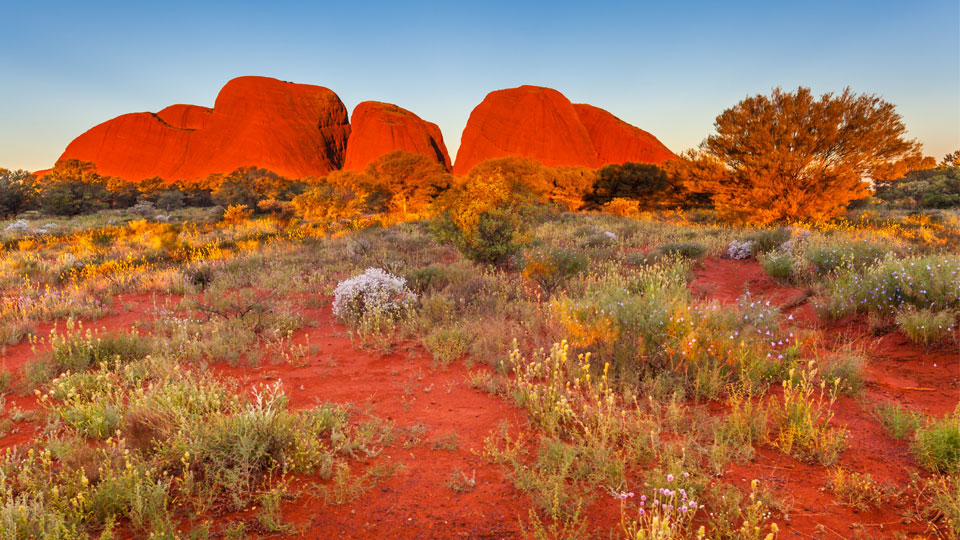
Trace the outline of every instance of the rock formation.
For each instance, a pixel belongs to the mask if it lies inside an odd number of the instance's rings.
[[[435,124],[423,120],[415,114],[398,106],[381,102],[367,101],[356,106],[351,117],[351,131],[347,146],[343,170],[363,171],[368,164],[383,155],[398,150],[423,155],[442,163],[449,171],[451,163],[439,127]]]
[[[606,164],[627,162],[660,163],[675,156],[660,141],[645,131],[625,123],[606,111],[587,105],[574,105],[557,90],[534,86],[521,87],[491,92],[472,112],[463,133],[453,173],[465,174],[478,163],[488,159],[516,155],[532,158],[550,166],[569,166],[598,167]]]
[[[529,157],[549,166],[567,165],[593,167],[597,166],[596,156],[589,133],[580,121],[576,111],[568,99],[556,90],[534,86],[521,87],[491,92],[472,112],[461,137],[461,142],[453,172],[457,174],[466,174],[473,166],[487,159],[516,155]]]
[[[169,181],[200,178],[212,173],[228,172],[242,166],[251,165],[267,169],[288,177],[322,176],[342,165],[350,129],[346,109],[335,92],[323,87],[290,83],[263,77],[241,77],[229,81],[221,90],[212,109],[187,105],[174,105],[156,113],[137,113],[122,115],[92,128],[71,142],[61,157],[95,162],[100,174],[136,180],[156,175]]]
[[[396,105],[367,101],[354,108],[351,126],[345,106],[334,92],[324,87],[285,82],[265,77],[239,77],[228,82],[220,91],[213,108],[180,104],[167,107],[156,113],[134,113],[122,115],[91,128],[70,143],[60,158],[94,162],[100,174],[135,180],[157,176],[169,181],[197,179],[212,173],[226,173],[243,166],[257,166],[291,178],[319,177],[340,168],[359,172],[378,157],[397,149],[430,157],[450,169],[451,164],[439,127]],[[598,167],[610,163],[637,162],[658,164],[676,156],[651,134],[624,122],[603,109],[584,104],[573,104],[557,90],[532,85],[492,92],[473,110],[465,127],[453,173],[464,174],[484,160],[515,155],[532,158],[550,166]]]
[[[575,108],[581,121],[589,133],[596,151],[599,164],[633,162],[659,164],[677,156],[651,134],[641,129],[626,123],[604,109],[585,104],[574,104]]]

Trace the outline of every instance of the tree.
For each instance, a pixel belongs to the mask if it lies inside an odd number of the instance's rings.
[[[526,157],[513,156],[486,160],[473,167],[468,174],[469,181],[499,176],[508,185],[508,189],[513,192],[545,201],[553,189],[554,185],[550,169],[539,162]]]
[[[916,141],[905,139],[906,129],[893,105],[873,95],[856,95],[848,88],[838,95],[827,93],[816,99],[808,88],[799,87],[795,92],[785,92],[777,87],[770,96],[758,95],[747,98],[718,115],[715,124],[716,132],[701,145],[705,158],[716,160],[724,166],[715,177],[697,179],[698,190],[710,193],[715,207],[726,217],[733,220],[766,223],[782,220],[820,220],[832,218],[842,213],[851,201],[867,197],[870,192],[865,179],[891,164],[919,153],[921,147]]]
[[[0,217],[7,217],[18,214],[29,207],[35,194],[34,178],[29,172],[22,170],[11,171],[0,167]]]
[[[583,167],[557,167],[552,169],[552,187],[548,197],[551,202],[560,204],[570,211],[580,210],[586,203],[584,199],[593,189],[597,176],[597,171]]]
[[[428,208],[435,198],[450,187],[451,177],[443,165],[429,157],[397,150],[382,156],[367,166],[366,174],[370,179],[370,190],[384,194],[388,210],[403,219],[424,217]]]
[[[946,155],[941,162],[939,166],[942,168],[951,168],[960,167],[960,149]]]
[[[599,170],[591,192],[585,199],[592,207],[600,207],[615,199],[631,199],[637,201],[640,209],[654,209],[679,204],[682,191],[664,169],[656,165],[627,162],[629,163],[607,165]]]
[[[54,215],[70,216],[88,213],[101,209],[110,201],[110,193],[106,190],[106,180],[98,175],[95,164],[72,159],[58,161],[53,168],[44,176],[40,192],[40,206],[44,212]]]
[[[872,180],[876,183],[888,182],[906,177],[910,172],[933,169],[937,166],[936,159],[931,156],[924,157],[919,152],[903,159],[885,164],[875,167],[871,173]]]

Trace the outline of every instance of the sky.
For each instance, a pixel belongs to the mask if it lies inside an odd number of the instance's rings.
[[[402,2],[319,1],[223,2],[60,2],[2,0],[4,25],[0,38],[0,168],[36,170],[51,167],[71,139],[98,123],[127,112],[157,111],[174,102],[212,106],[219,88],[233,77],[260,74],[294,82],[326,86],[337,93],[349,109],[366,99],[395,103],[439,125],[452,156],[471,111],[489,91],[529,84],[556,88],[574,102],[594,104],[652,133],[676,153],[696,146],[712,132],[716,116],[748,95],[769,93],[773,87],[809,86],[816,93],[839,92],[849,85],[855,92],[875,94],[896,105],[910,134],[937,160],[960,147],[960,4],[957,0],[873,1],[845,0],[794,2],[759,1],[617,2],[542,2],[502,1]]]

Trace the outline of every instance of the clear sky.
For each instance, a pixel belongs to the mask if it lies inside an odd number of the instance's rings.
[[[956,0],[874,1],[638,2],[542,2],[502,1],[400,2],[318,1],[222,2],[102,2],[3,0],[0,61],[0,167],[34,170],[51,166],[70,140],[92,126],[122,113],[158,110],[173,102],[211,106],[221,85],[237,75],[260,75],[328,87],[336,91],[349,109],[365,99],[396,103],[439,125],[452,155],[471,110],[492,90],[530,84],[557,88],[573,101],[594,104],[654,134],[675,152],[693,147],[711,133],[715,116],[747,95],[804,85],[819,93],[851,87],[858,92],[876,93],[896,105],[910,132],[937,159],[960,146],[960,4]]]

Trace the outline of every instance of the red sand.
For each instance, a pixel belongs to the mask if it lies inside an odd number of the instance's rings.
[[[234,367],[220,363],[210,369],[250,386],[281,379],[293,407],[308,407],[324,401],[354,404],[362,417],[376,417],[394,423],[399,437],[370,463],[389,462],[404,467],[349,504],[335,506],[326,504],[317,489],[309,489],[297,500],[284,503],[283,516],[297,526],[296,538],[412,538],[423,539],[472,538],[519,539],[518,517],[525,518],[531,502],[505,478],[504,470],[476,455],[486,438],[505,421],[511,434],[528,429],[525,413],[503,400],[466,386],[464,362],[437,369],[419,345],[399,344],[393,353],[383,356],[353,348],[346,328],[334,321],[328,308],[303,310],[309,324],[294,334],[294,343],[318,348],[318,352],[288,364],[267,354],[259,367]],[[910,519],[913,499],[906,496],[876,511],[864,512],[836,505],[833,494],[825,490],[828,468],[800,463],[765,445],[751,463],[730,466],[720,479],[746,488],[755,477],[793,504],[787,515],[773,515],[782,528],[781,538],[852,538],[859,527],[872,538],[892,538],[895,530],[914,535],[926,531],[926,525]],[[960,397],[960,353],[950,348],[925,352],[896,333],[877,338],[868,335],[865,324],[855,319],[825,328],[815,320],[808,302],[784,311],[795,314],[798,325],[825,330],[825,351],[832,346],[831,336],[862,341],[871,359],[866,367],[866,401],[896,399],[915,409],[941,415],[954,409]],[[849,447],[841,456],[840,464],[849,471],[870,473],[877,482],[895,482],[902,487],[917,468],[907,442],[892,440],[855,399],[843,397],[837,401],[835,423],[850,430]],[[705,259],[690,287],[696,294],[730,303],[747,290],[778,305],[795,300],[799,290],[779,286],[753,261]],[[118,313],[85,325],[91,328],[124,329],[149,316],[153,308],[152,296],[135,296],[118,301]],[[599,538],[616,525],[618,506],[598,490],[594,503],[587,510],[592,526],[601,526]],[[477,477],[474,491],[456,494],[446,485],[456,469]],[[0,439],[0,448],[29,441],[36,427],[30,422],[16,426],[19,430]],[[402,428],[421,423],[429,428],[419,445],[404,449]],[[8,367],[20,366],[32,356],[28,344],[9,348],[4,358]],[[431,442],[452,432],[457,433],[458,447],[452,450],[434,448]],[[8,401],[28,410],[36,407],[32,397],[8,396]],[[255,521],[248,512],[219,519],[244,519],[252,527]],[[351,464],[355,475],[370,464]],[[772,388],[768,399],[779,399],[780,389]],[[306,486],[315,479],[301,478],[296,484]]]

